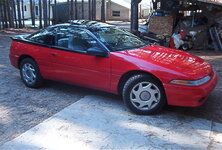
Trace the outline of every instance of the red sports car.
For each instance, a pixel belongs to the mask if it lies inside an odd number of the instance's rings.
[[[152,114],[161,110],[165,104],[180,106],[185,106],[192,107],[199,106],[204,103],[217,84],[217,73],[212,69],[212,65],[206,61],[200,58],[185,52],[155,45],[149,45],[134,35],[128,32],[111,25],[94,21],[88,21],[78,20],[68,24],[63,24],[48,27],[30,35],[17,36],[13,37],[10,54],[11,64],[20,70],[22,80],[27,87],[34,88],[40,87],[44,80],[53,80],[105,91],[112,93],[121,95],[127,107],[134,112],[138,114]]]

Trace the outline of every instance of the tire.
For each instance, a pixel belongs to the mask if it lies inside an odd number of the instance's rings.
[[[182,45],[181,48],[183,51],[187,51],[191,48],[189,48],[189,45],[190,44],[186,43]]]
[[[151,75],[140,74],[138,75],[132,76],[132,77],[128,79],[123,88],[122,93],[123,100],[126,106],[133,112],[140,115],[151,115],[160,112],[165,105],[166,103],[166,98],[164,89],[161,83]]]
[[[20,75],[23,82],[27,87],[32,88],[36,88],[40,87],[43,83],[43,79],[41,75],[40,70],[37,64],[33,59],[29,58],[26,58],[22,60],[20,64]]]

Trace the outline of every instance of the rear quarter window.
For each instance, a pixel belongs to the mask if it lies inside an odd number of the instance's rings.
[[[26,39],[32,42],[33,42],[46,45],[55,45],[55,34],[52,32],[47,31],[49,30],[43,30],[39,31],[27,37]]]

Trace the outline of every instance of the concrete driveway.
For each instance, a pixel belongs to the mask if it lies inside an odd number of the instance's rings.
[[[222,125],[214,122],[203,119],[198,119],[193,117],[189,117],[166,111],[162,114],[153,116],[141,116],[135,115],[126,110],[122,102],[115,99],[99,96],[95,96],[87,96],[75,103],[69,106],[23,134],[13,140],[6,143],[1,146],[0,149],[5,150],[54,150],[93,149],[202,149],[222,149]]]

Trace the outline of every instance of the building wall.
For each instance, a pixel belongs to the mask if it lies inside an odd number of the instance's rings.
[[[88,9],[88,3],[86,2],[84,2],[84,18],[82,15],[82,4],[83,3],[79,2],[77,4],[77,13],[78,11],[77,15],[77,19],[88,19],[89,14]],[[74,8],[74,13],[75,11],[75,6]]]
[[[113,2],[107,2],[106,5],[106,20],[110,20],[129,21],[130,19],[130,9],[122,6]],[[57,3],[57,12],[58,19],[61,20],[58,22],[68,22],[66,21],[70,19],[66,17],[70,16],[69,15],[69,7],[67,3]],[[84,17],[82,17],[82,5],[80,1],[78,1],[77,6],[77,19],[88,19],[88,13],[89,15],[88,8],[88,1],[85,1],[84,4]],[[30,5],[28,1],[24,4],[24,18],[27,19],[31,19],[31,16]],[[101,0],[97,0],[96,9],[96,20],[100,20],[101,18]],[[37,2],[36,1],[35,10],[34,12],[37,20],[39,17],[39,7]],[[52,5],[50,8],[50,18],[53,19],[53,15],[55,15],[54,9],[53,11],[54,6]],[[113,11],[118,11],[120,12],[120,16],[113,16]],[[38,8],[38,12],[36,15],[36,6]],[[74,13],[75,11],[75,6],[74,8]],[[42,11],[42,15],[43,17],[43,13]],[[43,6],[42,7],[43,9]],[[22,11],[22,8],[21,9]]]
[[[99,1],[97,1],[96,8],[96,20],[100,20],[101,18],[101,2]],[[87,3],[87,5],[88,5],[88,4]]]
[[[142,9],[142,15],[141,13],[142,16],[141,17],[145,19],[147,19],[150,14],[150,9]]]
[[[25,4],[24,7],[24,18],[26,19],[30,19],[31,17],[30,4]]]
[[[69,19],[70,21],[69,15],[70,11],[69,13],[69,8],[70,6],[66,3],[58,3],[57,6],[57,20],[59,23],[63,23],[68,21]],[[88,9],[88,3],[85,2],[84,5],[84,18],[82,15],[82,4],[83,3],[79,2],[77,4],[77,19],[88,19],[89,14]],[[53,5],[52,7],[53,11],[53,15],[55,15],[56,11],[55,13],[55,6]],[[75,17],[75,6],[74,8],[74,19]]]
[[[130,21],[130,13],[131,13],[130,9],[122,6],[113,2],[108,2],[107,5],[107,20],[111,20],[124,21]],[[120,12],[120,16],[115,16],[113,15],[114,11],[116,12]]]
[[[130,19],[130,9],[117,4],[113,2],[112,2],[108,4],[107,2],[106,7],[106,20],[114,20],[125,21],[129,21]],[[63,23],[61,22],[66,22],[71,19],[69,17],[68,19],[69,13],[69,7],[67,3],[58,3],[57,6],[57,16],[58,22]],[[89,12],[88,9],[88,2],[85,2],[84,5],[84,17],[82,17],[82,6],[81,2],[78,2],[77,5],[77,19],[88,19]],[[96,20],[100,20],[101,18],[101,1],[97,1],[96,10]],[[120,16],[113,16],[112,13],[114,11],[118,11],[120,12]],[[53,14],[55,14],[55,10],[53,5]],[[74,8],[74,14],[75,12],[75,6]],[[75,18],[75,15],[74,16]]]
[[[27,19],[31,19],[31,16],[30,5],[31,4],[28,3],[24,4],[24,18]],[[35,5],[35,10],[34,11],[36,19],[40,18],[39,17],[39,6],[37,5]],[[53,16],[53,12],[52,7],[51,5],[50,12],[50,17],[52,20]],[[36,6],[38,9],[38,13],[36,13]],[[42,18],[43,16],[43,10],[42,12]],[[17,12],[17,8],[16,6],[16,10]],[[43,9],[43,6],[42,7]],[[21,9],[22,11],[22,8]]]

